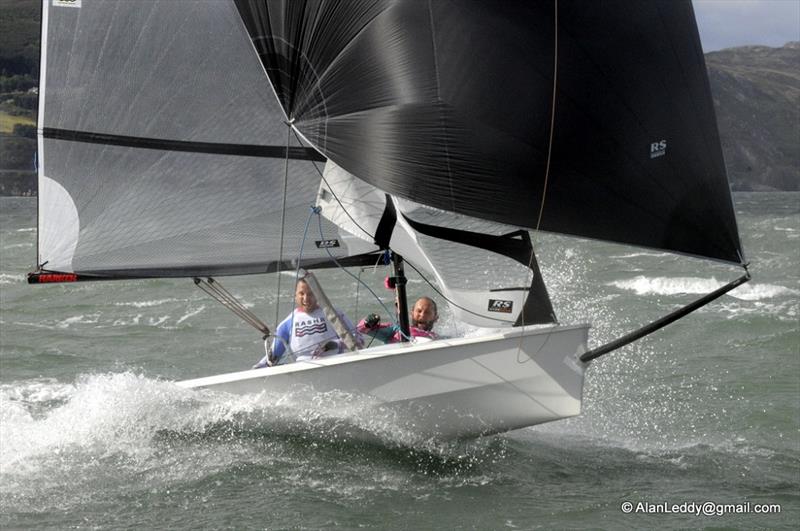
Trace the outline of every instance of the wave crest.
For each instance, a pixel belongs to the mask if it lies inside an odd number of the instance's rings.
[[[638,276],[631,279],[615,281],[607,284],[628,291],[632,291],[640,295],[670,295],[693,294],[705,294],[713,291],[727,284],[714,278],[682,277],[654,277]],[[774,284],[755,284],[750,283],[739,286],[727,294],[740,300],[753,301],[788,296],[797,296],[800,291]]]

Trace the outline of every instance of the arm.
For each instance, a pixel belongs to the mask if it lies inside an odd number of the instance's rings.
[[[381,323],[379,316],[375,314],[371,314],[366,318],[359,321],[357,329],[360,333],[368,335],[384,343],[390,342],[395,332],[395,325],[391,323]]]
[[[272,349],[273,357],[276,363],[285,355],[286,345],[291,341],[291,326],[293,319],[293,314],[290,315],[280,323],[276,330],[275,336],[278,336],[273,340]]]
[[[273,339],[272,348],[272,360],[269,359],[269,355],[265,355],[252,369],[261,368],[274,365],[278,363],[285,353],[285,344],[288,344],[290,340],[291,328],[293,313],[281,322],[276,331],[275,335],[283,339],[283,342],[279,339]]]

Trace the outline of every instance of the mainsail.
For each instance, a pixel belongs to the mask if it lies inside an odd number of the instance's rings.
[[[304,137],[341,168],[385,192],[444,210],[511,225],[649,247],[740,264],[744,263],[700,44],[690,0],[610,0],[601,2],[517,1],[465,2],[450,0],[408,1],[234,0],[284,111]]]
[[[291,266],[284,264],[301,256],[304,229],[317,193],[324,156],[291,140],[283,113],[271,91],[234,6],[228,2],[197,3],[192,1],[118,2],[84,0],[75,7],[44,1],[39,127],[39,230],[38,265],[41,269],[93,278],[153,277],[259,273]],[[304,266],[329,260],[329,252],[340,258],[378,250],[325,221],[324,232],[328,245],[318,245],[319,231],[310,234],[302,250]],[[43,277],[47,279],[76,278],[60,276]]]

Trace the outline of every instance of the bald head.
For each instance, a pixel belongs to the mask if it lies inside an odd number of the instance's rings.
[[[422,330],[428,331],[432,331],[434,325],[438,318],[438,310],[435,301],[428,297],[420,297],[415,303],[411,311],[411,325]]]

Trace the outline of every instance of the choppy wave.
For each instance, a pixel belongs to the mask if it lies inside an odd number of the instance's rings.
[[[166,299],[162,299],[142,301],[118,302],[114,303],[115,306],[119,306],[141,308],[145,308],[152,307],[174,302],[184,302],[185,300],[170,298]]]
[[[615,281],[607,284],[624,290],[632,291],[639,295],[669,295],[692,294],[706,294],[721,287],[726,284],[713,278],[683,277],[654,277],[638,276],[630,279]],[[728,295],[741,300],[752,301],[792,296],[797,296],[800,291],[779,285],[769,284],[759,284],[750,282],[729,292]]]
[[[633,252],[625,254],[619,255],[612,255],[608,258],[619,259],[627,259],[643,257],[657,258],[661,258],[669,256],[675,256],[668,253],[658,252],[649,252],[642,251],[638,252]]]
[[[201,313],[207,308],[203,305],[197,309],[189,312],[177,320],[176,325],[179,325],[188,319],[197,315]]]
[[[58,322],[56,325],[57,328],[68,328],[73,325],[80,324],[97,324],[100,320],[101,315],[98,311],[98,313],[87,314],[83,314],[69,317]]]
[[[273,396],[263,393],[242,396],[184,389],[172,383],[126,372],[82,376],[74,385],[46,379],[26,381],[0,386],[0,418],[4,427],[0,432],[0,468],[4,475],[17,477],[32,473],[53,456],[72,454],[83,461],[86,452],[97,457],[118,455],[137,460],[146,460],[158,451],[160,440],[191,437],[218,439],[220,432],[228,433],[233,441],[244,434],[301,436],[307,438],[318,436],[327,441],[356,440],[386,441],[391,444],[413,446],[423,443],[430,449],[438,448],[433,442],[423,442],[390,411],[376,412],[374,403],[361,396],[342,392],[311,393],[301,389],[295,393]]]
[[[354,500],[376,489],[398,493],[408,488],[408,468],[449,486],[486,484],[492,479],[478,468],[504,457],[503,443],[490,440],[447,444],[421,439],[389,412],[359,396],[340,392],[310,393],[307,389],[280,396],[262,394],[242,396],[183,389],[172,383],[127,372],[85,375],[72,385],[44,379],[0,385],[0,511],[38,512],[84,506],[87,500],[124,495],[132,488],[164,491],[176,485],[187,485],[246,467],[268,467],[281,489],[299,489]],[[377,465],[385,469],[371,481],[367,478]]]
[[[12,274],[2,273],[0,276],[0,285],[5,284],[12,284],[21,283],[25,281],[25,276],[20,274]]]
[[[205,308],[203,307],[189,312],[177,318],[167,314],[163,315],[139,313],[121,316],[109,316],[104,313],[99,312],[71,316],[63,319],[32,322],[28,321],[15,321],[10,324],[18,326],[49,330],[77,328],[104,329],[104,328],[145,326],[171,330],[179,329],[179,325],[188,326],[186,322],[193,317],[201,313]]]

